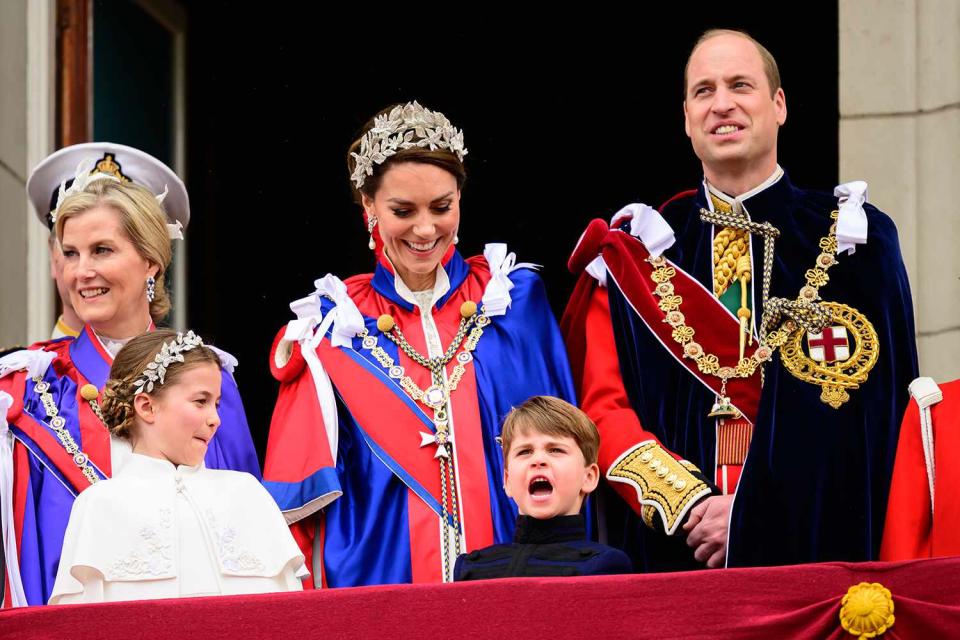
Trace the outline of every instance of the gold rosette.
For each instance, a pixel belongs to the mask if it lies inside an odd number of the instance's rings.
[[[857,585],[851,586],[841,600],[840,621],[843,629],[857,638],[874,638],[882,635],[895,623],[894,606],[891,592],[879,583],[870,583],[862,582]]]

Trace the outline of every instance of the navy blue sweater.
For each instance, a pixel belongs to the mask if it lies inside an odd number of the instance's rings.
[[[513,543],[494,545],[459,556],[455,565],[454,580],[459,581],[511,577],[536,577],[598,575],[632,573],[632,566],[628,557],[621,551],[586,539],[585,520],[583,515],[561,516],[543,520],[522,515],[518,517]]]

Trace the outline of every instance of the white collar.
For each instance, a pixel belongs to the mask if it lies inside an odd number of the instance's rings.
[[[733,211],[738,214],[743,212],[743,202],[765,190],[780,180],[785,173],[778,163],[772,174],[760,184],[746,192],[735,197],[730,196],[712,185],[704,178],[703,183],[709,194],[730,205]],[[712,210],[712,203],[710,203],[711,208]]]
[[[115,358],[119,352],[134,336],[123,339],[114,340],[100,335],[94,330],[93,332],[95,336],[99,341],[105,350],[110,354],[111,358]],[[143,333],[149,332],[150,328],[150,323],[147,327]]]
[[[165,478],[182,475],[192,475],[205,467],[203,462],[196,466],[180,465],[175,465],[170,461],[134,452],[130,454],[122,468],[122,474],[140,477]]]
[[[395,275],[394,284],[397,294],[406,301],[421,308],[421,310],[432,309],[436,302],[446,294],[450,289],[450,282],[449,277],[441,263],[437,265],[434,287],[423,291],[413,292],[400,276],[397,270],[385,252],[383,256],[391,266]],[[421,301],[429,301],[429,303],[425,308]],[[431,292],[433,293],[429,297],[424,294]]]

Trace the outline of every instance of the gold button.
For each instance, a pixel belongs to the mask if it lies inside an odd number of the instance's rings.
[[[669,470],[667,466],[666,465],[662,465],[656,472],[658,477],[663,478],[668,474]]]
[[[382,333],[386,333],[392,330],[395,326],[395,322],[391,315],[387,314],[384,314],[378,317],[377,323],[377,327]]]
[[[80,393],[83,399],[89,401],[95,400],[99,395],[99,391],[96,386],[88,383],[83,385],[80,390]]]
[[[672,473],[667,476],[666,481],[668,484],[673,485],[673,484],[677,479],[677,475],[674,473]]]
[[[654,459],[651,463],[650,461],[649,467],[654,470],[655,470],[661,465],[661,461],[658,459]]]
[[[652,452],[648,451],[645,452],[640,455],[640,461],[644,463],[646,463],[650,461],[653,457],[653,456]]]
[[[686,483],[684,480],[680,479],[675,482],[673,486],[676,491],[681,491],[686,487]]]
[[[468,300],[463,303],[460,308],[460,313],[463,318],[467,319],[475,315],[477,310],[477,304],[473,301]]]

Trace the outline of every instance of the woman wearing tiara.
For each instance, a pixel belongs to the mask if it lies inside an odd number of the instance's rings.
[[[101,419],[97,402],[114,356],[129,339],[153,328],[171,309],[163,278],[172,257],[172,242],[189,220],[189,208],[185,187],[172,171],[151,156],[130,147],[105,143],[90,143],[61,149],[41,163],[30,178],[32,196],[43,191],[34,185],[47,183],[46,194],[56,191],[55,231],[64,255],[64,281],[75,309],[85,325],[79,336],[39,344],[0,359],[0,389],[12,398],[0,436],[0,499],[7,577],[6,605],[45,604],[51,595],[64,534],[73,501],[83,490],[115,473],[129,456],[129,446],[110,436]],[[223,375],[222,425],[219,436],[206,453],[206,466],[259,473],[257,459],[236,385],[230,373]],[[43,197],[32,198],[36,206],[42,206]]]
[[[302,590],[299,578],[307,576],[302,556],[276,505],[259,481],[248,473],[207,469],[202,462],[220,424],[221,359],[194,334],[160,330],[135,337],[116,355],[101,399],[102,416],[112,435],[131,442],[131,458],[114,477],[89,488],[74,501],[50,604],[57,604],[258,593]]]
[[[278,333],[271,356],[271,370],[282,384],[272,421],[265,468],[265,485],[278,502],[306,554],[315,551],[312,563],[315,586],[449,581],[457,554],[512,539],[517,508],[504,493],[502,457],[497,439],[505,413],[534,394],[574,398],[565,350],[538,275],[500,244],[487,245],[483,255],[465,259],[456,250],[461,217],[460,196],[465,177],[463,135],[445,117],[414,102],[384,110],[369,122],[347,156],[356,202],[361,205],[375,260],[374,272],[341,280],[330,274],[316,281],[314,293],[290,304],[297,317]]]

